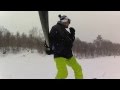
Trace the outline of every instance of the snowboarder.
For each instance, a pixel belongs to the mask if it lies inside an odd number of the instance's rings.
[[[76,59],[73,55],[72,50],[73,43],[75,39],[75,29],[72,27],[69,28],[70,32],[69,32],[65,29],[68,28],[70,23],[71,23],[71,21],[67,16],[63,15],[64,16],[59,15],[60,21],[58,21],[56,25],[53,26],[51,30],[49,35],[50,43],[50,49],[48,50],[51,50],[46,53],[51,54],[53,53],[54,54],[54,58],[56,65],[58,71],[56,76],[55,79],[66,79],[68,75],[67,65],[71,67],[74,71],[75,77],[75,79],[83,79],[83,75],[81,66],[79,64]]]

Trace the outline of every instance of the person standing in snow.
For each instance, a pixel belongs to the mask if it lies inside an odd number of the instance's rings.
[[[79,64],[76,59],[73,55],[72,51],[73,43],[75,39],[75,29],[72,27],[69,28],[70,32],[69,32],[65,29],[68,28],[70,23],[71,23],[71,21],[66,15],[60,16],[62,15],[59,15],[60,21],[58,21],[56,25],[53,26],[51,30],[49,35],[50,43],[50,49],[51,51],[49,52],[53,52],[54,56],[54,58],[56,65],[58,71],[56,76],[55,79],[66,79],[68,75],[67,65],[71,67],[73,70],[75,75],[75,79],[83,79],[83,75],[81,66]]]

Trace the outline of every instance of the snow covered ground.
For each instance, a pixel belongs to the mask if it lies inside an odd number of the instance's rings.
[[[15,54],[9,54],[5,56],[4,57],[1,53],[0,56],[0,79],[54,79],[55,76],[57,71],[56,72],[56,67],[53,58],[53,56],[41,55],[36,52],[33,53],[29,52],[21,52],[23,53]],[[81,65],[82,66],[84,75],[84,79],[90,79],[94,78],[103,79],[120,79],[120,56],[116,56],[116,57],[111,56],[109,57],[105,57],[90,59],[82,59],[78,60]],[[74,79],[74,74],[71,68],[69,67],[68,66],[69,76],[68,74],[68,79]]]

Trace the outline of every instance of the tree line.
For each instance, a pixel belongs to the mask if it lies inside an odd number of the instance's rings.
[[[44,43],[45,43],[44,37],[42,35],[39,31],[41,31],[37,29],[39,28],[34,27],[30,30],[28,35],[27,35],[24,33],[20,34],[19,32],[16,32],[16,34],[11,33],[9,30],[3,27],[0,27],[0,52],[3,52],[1,53],[6,54],[8,52],[16,53],[22,50],[31,50],[31,52],[34,48],[35,49],[40,53],[44,53],[45,51]],[[86,57],[84,58],[91,58],[103,56],[116,56],[120,55],[120,44],[118,43],[114,43],[109,40],[107,40],[103,39],[101,35],[98,35],[96,39],[91,43],[83,41],[82,41],[78,38],[75,39],[73,46],[73,52],[76,57],[82,58]]]
[[[91,58],[103,56],[116,56],[120,55],[120,44],[118,43],[114,43],[109,40],[107,40],[103,39],[101,35],[98,35],[96,39],[91,43],[90,43],[83,41],[82,41],[78,38],[77,37],[74,43],[73,49],[74,55],[80,58],[84,58],[83,57],[87,58]]]
[[[38,50],[39,53],[43,53],[44,51],[44,41],[42,37],[41,38],[40,33],[38,36],[38,32],[39,30],[35,27],[34,27],[29,31],[29,35],[27,35],[24,33],[20,34],[19,32],[16,32],[16,34],[14,34],[10,32],[9,31],[9,30],[3,27],[0,27],[0,53],[1,51],[4,55],[5,54],[10,51],[14,53],[16,53],[22,50],[31,50],[35,49]]]

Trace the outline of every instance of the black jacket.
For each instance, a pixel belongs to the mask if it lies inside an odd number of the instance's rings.
[[[73,56],[72,51],[73,43],[75,39],[75,35],[73,35],[66,30],[64,26],[65,25],[63,25],[59,22],[54,26],[53,26],[50,32],[50,36],[49,34],[50,40],[50,46],[52,49],[54,53],[54,57],[56,58],[57,57],[63,57],[68,59],[72,57]]]

